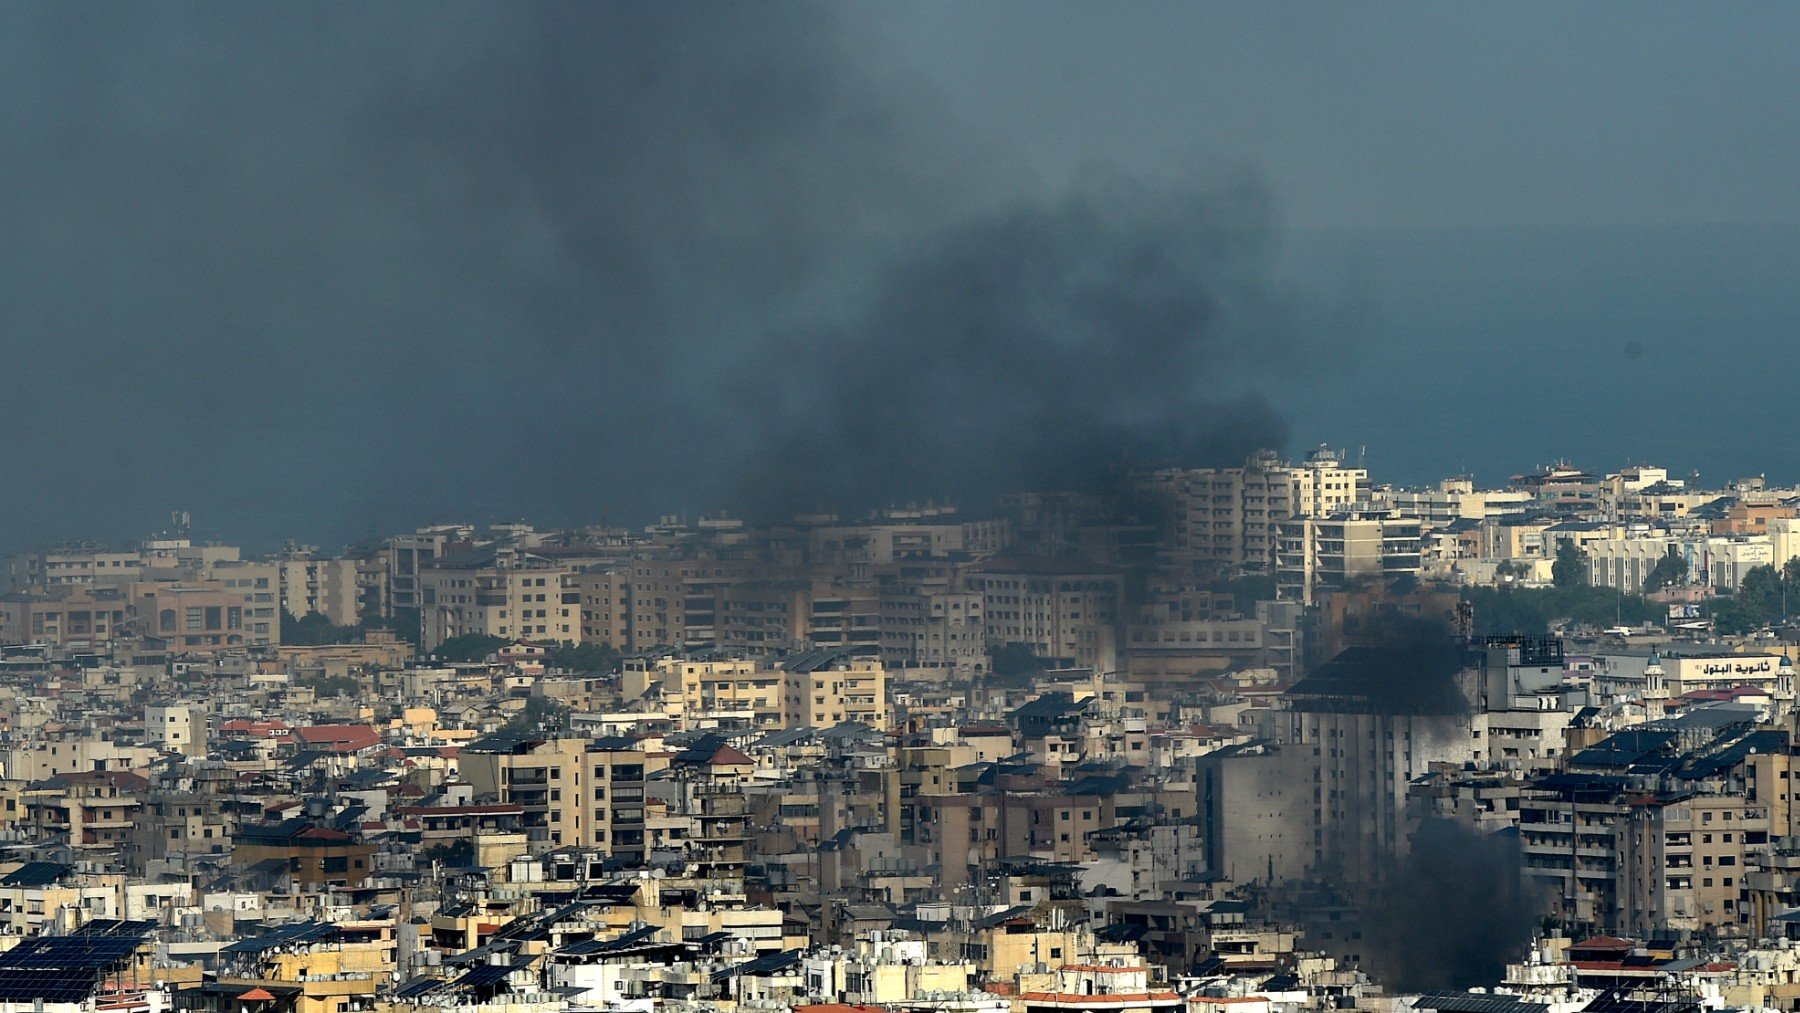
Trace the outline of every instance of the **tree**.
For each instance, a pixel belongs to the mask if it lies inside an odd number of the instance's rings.
[[[1587,557],[1570,539],[1559,542],[1556,552],[1552,573],[1554,587],[1564,589],[1581,587],[1589,585],[1589,573]]]
[[[622,664],[622,653],[609,644],[580,643],[553,647],[548,651],[548,664],[552,667],[566,669],[578,672],[595,672],[618,673]]]
[[[1638,624],[1654,621],[1659,615],[1658,608],[1641,596],[1619,593],[1616,589],[1590,586],[1537,588],[1504,585],[1496,587],[1473,586],[1463,589],[1462,597],[1474,608],[1474,632],[1478,635],[1546,635],[1559,620],[1566,620],[1597,627],[1611,626],[1616,622]]]
[[[503,731],[518,733],[545,733],[555,734],[567,731],[570,709],[566,706],[543,696],[533,696],[528,698],[522,711],[503,726]]]
[[[506,638],[482,634],[466,634],[446,639],[432,652],[441,660],[452,663],[481,661],[511,643]]]
[[[422,641],[421,621],[418,609],[397,609],[392,617],[383,617],[376,615],[363,615],[359,624],[364,631],[383,630],[392,632],[401,640],[418,648]]]
[[[990,670],[995,677],[1005,679],[1028,676],[1049,668],[1051,663],[1034,653],[1030,645],[1015,642],[990,650]]]
[[[475,852],[473,841],[467,838],[460,838],[451,842],[427,847],[420,852],[421,861],[428,863],[435,862],[446,868],[463,868],[474,864]]]
[[[1773,566],[1763,565],[1752,568],[1744,574],[1735,596],[1749,613],[1764,623],[1782,617],[1784,610],[1784,589],[1780,578]]]
[[[1671,545],[1665,555],[1661,557],[1643,583],[1642,590],[1645,595],[1654,593],[1664,587],[1686,583],[1689,570],[1688,560],[1679,552],[1676,546]]]
[[[1716,631],[1723,635],[1732,636],[1745,634],[1762,626],[1762,620],[1747,604],[1735,596],[1721,596],[1709,600],[1705,605],[1705,613],[1712,622]]]
[[[284,608],[280,612],[281,637],[284,644],[299,646],[314,646],[356,642],[360,640],[364,629],[360,626],[341,626],[334,624],[325,616],[317,612],[309,612],[304,616],[298,618]]]
[[[363,690],[362,682],[353,675],[343,674],[341,675],[322,675],[301,683],[311,687],[320,699],[356,696]]]

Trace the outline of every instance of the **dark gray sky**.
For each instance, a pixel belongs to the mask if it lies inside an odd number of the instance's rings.
[[[1788,440],[1800,258],[1791,7],[1595,5],[866,4],[862,5],[44,4],[0,7],[0,344],[10,395],[0,543],[134,535],[184,507],[204,533],[266,545],[288,535],[329,544],[437,519],[638,520],[663,512],[980,496],[1021,483],[1094,483],[1121,461],[1228,462],[1259,443],[1365,445],[1376,477],[1419,482],[1468,468],[1486,480],[1561,455],[1601,469],[1633,461],[1800,479]]]
[[[1797,77],[1791,46],[1800,25],[1800,10],[1778,4],[1512,3],[1505,4],[1085,3],[1009,2],[871,5],[883,40],[939,87],[948,108],[988,135],[1003,137],[1035,171],[1065,174],[1096,160],[1148,170],[1196,156],[1251,165],[1266,176],[1290,229],[1749,223],[1800,222],[1800,117],[1792,100]]]

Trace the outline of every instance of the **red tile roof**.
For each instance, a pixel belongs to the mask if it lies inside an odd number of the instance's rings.
[[[345,753],[354,752],[381,744],[380,735],[369,725],[324,725],[300,727],[293,730],[294,736],[303,743],[333,752]]]

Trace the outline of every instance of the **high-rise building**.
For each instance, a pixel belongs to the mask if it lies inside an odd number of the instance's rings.
[[[1282,523],[1275,575],[1279,597],[1311,605],[1320,590],[1344,587],[1359,578],[1382,579],[1418,575],[1421,565],[1421,522],[1416,519],[1365,515],[1342,515],[1324,518],[1298,518]]]

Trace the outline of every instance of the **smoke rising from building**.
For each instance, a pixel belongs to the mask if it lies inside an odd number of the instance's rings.
[[[1347,647],[1315,668],[1289,692],[1296,708],[1384,715],[1449,716],[1466,714],[1473,704],[1463,676],[1472,662],[1464,642],[1444,623],[1395,611],[1363,618],[1355,635],[1345,635]]]
[[[1505,963],[1521,957],[1529,947],[1538,918],[1539,898],[1525,880],[1516,834],[1485,834],[1446,819],[1426,820],[1413,835],[1409,854],[1394,861],[1388,879],[1361,908],[1361,927],[1369,970],[1386,986],[1399,992],[1492,985],[1501,979]]]
[[[12,419],[19,470],[55,476],[59,501],[20,497],[0,508],[5,527],[53,534],[133,531],[167,503],[206,503],[220,532],[354,533],[437,516],[528,513],[552,522],[686,510],[865,504],[939,494],[976,498],[1018,484],[1080,485],[1120,458],[1229,462],[1286,438],[1278,413],[1252,392],[1256,379],[1304,359],[1264,281],[1273,230],[1268,198],[1252,180],[1187,176],[1152,183],[1100,171],[1066,186],[1023,178],[1001,150],[947,120],[842,12],[812,6],[353,4],[132,7],[70,2],[0,11],[0,122],[14,154],[0,164],[2,333],[12,375],[31,378]]]

